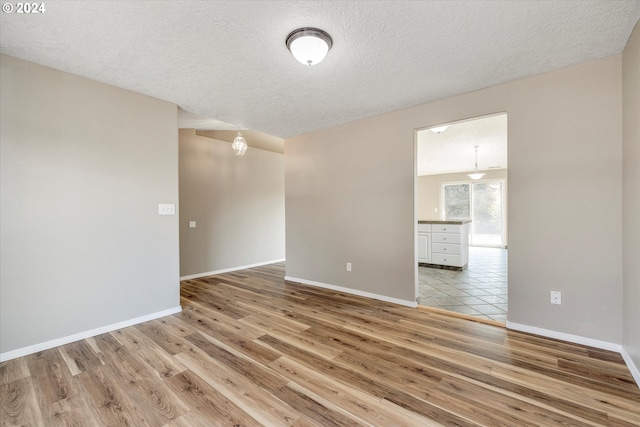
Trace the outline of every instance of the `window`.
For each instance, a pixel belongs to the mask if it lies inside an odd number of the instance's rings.
[[[459,184],[443,184],[444,202],[444,210],[445,220],[465,220],[471,218],[470,209],[471,205],[470,188],[470,183],[461,183]]]
[[[484,180],[479,182],[459,182],[442,184],[441,201],[443,208],[443,215],[445,220],[460,220],[471,219],[470,238],[470,244],[477,246],[497,246],[504,247],[503,180]]]

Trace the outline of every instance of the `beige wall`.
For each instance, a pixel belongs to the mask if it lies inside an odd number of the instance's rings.
[[[624,348],[635,366],[636,381],[640,384],[640,264],[640,194],[640,23],[636,27],[623,53],[622,60],[622,106],[623,110],[622,125],[623,145],[622,149],[623,175],[622,186],[623,194],[622,207],[623,261],[624,305],[624,335],[623,342]]]
[[[500,112],[509,113],[509,322],[615,343],[622,341],[621,212],[621,55],[600,60],[292,138],[286,141],[287,275],[408,300],[415,298],[414,129]],[[564,305],[554,307],[549,302],[549,291],[562,290]],[[352,273],[344,272],[347,261],[355,262]]]
[[[389,116],[381,116],[379,120],[362,121],[285,140],[286,224],[287,277],[328,285],[351,288],[362,293],[380,295],[408,302],[415,302],[415,271],[413,212],[414,190],[413,127],[397,127]],[[352,272],[346,272],[346,262],[352,263]]]
[[[244,156],[234,156],[230,143],[197,135],[194,130],[184,129],[179,132],[180,164],[180,273],[183,277],[265,263],[284,259],[284,155],[250,147]],[[196,221],[196,228],[189,228],[189,221]]]
[[[1,189],[0,218],[0,351],[3,355],[58,340],[139,318],[179,309],[178,216],[158,216],[158,203],[178,203],[178,145],[176,105],[6,56],[0,56],[1,129],[0,133]]]

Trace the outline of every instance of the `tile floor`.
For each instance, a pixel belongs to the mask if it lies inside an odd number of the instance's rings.
[[[470,247],[468,268],[462,271],[455,271],[423,267],[419,267],[419,304],[434,307],[477,317],[506,323],[507,307],[507,250],[494,248]]]

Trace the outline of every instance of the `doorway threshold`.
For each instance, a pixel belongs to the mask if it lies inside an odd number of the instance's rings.
[[[450,311],[443,309],[421,305],[418,305],[417,308],[428,311],[449,316],[463,319],[471,321],[499,327],[506,328],[506,323],[484,318],[475,317],[471,315]]]

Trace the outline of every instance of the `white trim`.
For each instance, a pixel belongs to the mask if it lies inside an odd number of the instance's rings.
[[[0,362],[2,362],[31,354],[70,343],[134,325],[162,317],[181,312],[183,307],[178,306],[172,308],[127,320],[113,324],[82,332],[68,336],[25,347],[0,354]]]
[[[640,387],[640,371],[622,345],[610,342],[598,340],[571,334],[536,327],[507,321],[506,324],[507,329],[524,332],[564,341],[588,346],[619,353],[624,360],[637,385]]]
[[[287,259],[283,258],[281,259],[273,260],[269,261],[246,265],[233,267],[207,272],[190,275],[180,277],[180,280],[187,280],[210,276],[241,270],[275,263],[279,262],[283,262]]]
[[[382,295],[358,290],[324,283],[286,276],[285,275],[285,280],[299,283],[312,286],[324,288],[341,292],[369,298],[406,306],[413,308],[417,308],[417,302],[413,301],[405,300]]]
[[[634,379],[637,385],[640,387],[640,371],[633,361],[631,357],[626,351],[623,346],[620,352],[624,360]]]
[[[524,332],[573,343],[621,353],[622,347],[620,344],[598,340],[577,335],[570,334],[546,329],[522,324],[507,321],[506,324],[507,329]]]

